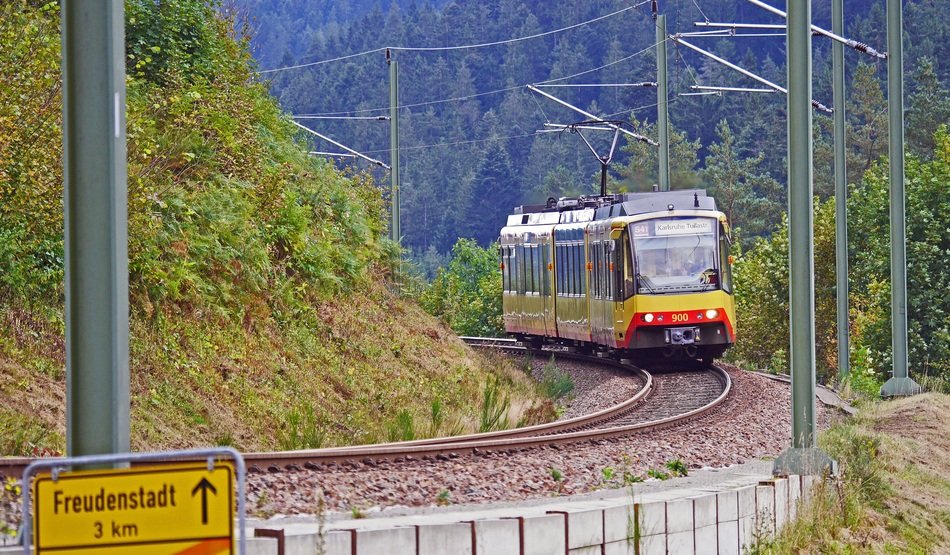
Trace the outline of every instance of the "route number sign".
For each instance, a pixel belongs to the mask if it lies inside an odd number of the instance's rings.
[[[33,485],[34,537],[35,553],[64,555],[113,554],[199,555],[232,554],[234,525],[233,465],[217,461],[209,472],[207,463],[195,463],[60,473],[56,480],[49,473],[37,475]]]

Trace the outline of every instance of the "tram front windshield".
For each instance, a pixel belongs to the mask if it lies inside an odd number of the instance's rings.
[[[716,251],[716,220],[712,218],[667,218],[630,223],[630,235],[633,239],[638,289],[639,294],[654,294],[711,290],[718,287],[718,271]]]

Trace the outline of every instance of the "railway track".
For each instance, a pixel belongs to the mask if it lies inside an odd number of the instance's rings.
[[[731,381],[727,372],[715,366],[708,366],[697,369],[668,368],[655,373],[618,361],[560,351],[544,351],[558,358],[567,358],[622,368],[635,374],[642,385],[632,397],[609,408],[574,418],[527,427],[493,432],[393,443],[292,451],[245,453],[245,462],[251,472],[279,472],[285,470],[318,469],[355,462],[374,465],[384,461],[400,462],[421,459],[453,459],[461,456],[486,452],[511,452],[537,447],[606,440],[681,424],[713,411],[731,392]],[[525,348],[513,341],[481,338],[462,338],[471,346],[498,349],[513,353],[526,352]],[[0,475],[21,476],[23,470],[33,459],[25,458],[0,458]]]

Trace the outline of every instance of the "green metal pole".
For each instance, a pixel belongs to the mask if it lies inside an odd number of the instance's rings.
[[[391,151],[391,202],[392,208],[391,239],[397,243],[401,241],[400,218],[399,210],[400,204],[399,197],[400,179],[399,170],[400,166],[398,122],[398,61],[392,58],[389,65],[390,87],[390,129]]]
[[[62,2],[62,38],[64,167],[67,406],[67,455],[74,456],[126,452],[130,450],[128,333],[127,201],[127,171],[126,166],[124,12],[123,0],[97,0],[85,2]]]
[[[832,45],[833,71],[834,173],[835,186],[836,252],[837,337],[838,341],[838,365],[839,381],[843,381],[849,374],[849,309],[847,195],[845,116],[845,97],[844,44],[833,40]],[[832,32],[838,35],[843,35],[843,0],[832,0]]]
[[[816,414],[815,399],[815,341],[813,217],[812,116],[811,111],[812,84],[811,13],[810,0],[788,0],[787,28],[788,116],[788,174],[789,268],[790,350],[792,401],[792,437],[791,448],[782,453],[775,461],[773,471],[777,474],[817,474],[830,465],[830,459],[815,447]]]
[[[901,396],[912,395],[920,392],[920,386],[908,376],[907,338],[906,253],[905,235],[904,168],[902,21],[901,0],[887,0],[888,80],[889,148],[891,272],[891,300],[893,376],[885,383],[881,390],[882,396]]]
[[[657,61],[657,114],[658,135],[659,143],[659,169],[658,173],[659,187],[660,191],[670,191],[669,132],[668,101],[667,56],[667,44],[666,21],[665,15],[658,15],[656,22]]]

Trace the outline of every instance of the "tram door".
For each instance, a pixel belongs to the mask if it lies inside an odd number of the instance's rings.
[[[599,229],[594,235],[591,247],[591,307],[592,331],[596,343],[613,347],[614,291],[612,276],[614,272],[614,242],[609,240],[607,230]]]

